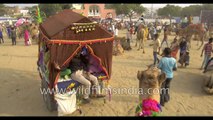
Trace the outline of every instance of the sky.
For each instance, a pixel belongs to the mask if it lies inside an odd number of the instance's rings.
[[[17,6],[17,5],[21,7],[31,6],[38,5],[36,4],[6,4],[4,5],[13,6]],[[165,6],[168,4],[153,4],[153,8],[157,8],[155,9],[160,8]],[[197,5],[195,4],[170,4],[172,5],[176,5],[182,7],[184,7],[192,5]],[[144,7],[151,8],[152,4],[142,4]]]

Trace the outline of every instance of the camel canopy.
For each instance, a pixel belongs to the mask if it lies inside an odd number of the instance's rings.
[[[52,88],[56,85],[59,74],[60,71],[56,70],[54,66],[54,62],[58,63],[60,67],[68,67],[69,63],[76,54],[84,47],[88,48],[88,49],[93,56],[99,60],[101,66],[106,76],[106,80],[109,80],[111,76],[112,62],[112,54],[113,42],[114,38],[113,34],[109,32],[102,27],[98,24],[93,22],[86,17],[80,14],[76,13],[71,10],[65,10],[60,12],[55,15],[51,16],[44,21],[39,27],[39,43],[38,52],[39,52],[38,59],[38,66],[46,68],[43,71],[44,74],[47,74],[49,81],[49,86]]]

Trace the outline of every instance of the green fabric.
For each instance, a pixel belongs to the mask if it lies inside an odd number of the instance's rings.
[[[44,61],[46,65],[48,61],[49,61],[50,57],[50,52],[49,51],[45,53],[44,56]]]
[[[45,72],[46,77],[49,79],[49,71],[48,68]]]
[[[66,75],[67,75],[71,74],[71,70],[70,69],[66,69],[60,72],[60,76],[63,77]]]
[[[155,117],[155,116],[159,116],[159,113],[155,112],[152,112],[152,116]]]
[[[142,107],[142,103],[140,103],[136,108],[136,113],[140,112],[142,110],[141,105]]]

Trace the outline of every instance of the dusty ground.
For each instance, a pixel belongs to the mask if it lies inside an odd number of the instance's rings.
[[[40,78],[38,73],[36,64],[37,60],[37,45],[25,46],[23,40],[18,40],[17,46],[11,46],[11,41],[5,36],[6,39],[4,44],[0,44],[0,82],[1,80],[0,89],[1,89],[0,96],[1,96],[0,103],[0,116],[57,116],[57,112],[49,112],[46,108],[39,90],[40,86]],[[171,95],[171,100],[163,108],[162,116],[208,116],[213,115],[213,102],[212,100],[213,96],[206,95],[201,89],[202,79],[202,74],[199,69],[202,61],[200,54],[201,51],[196,50],[196,42],[192,42],[191,57],[190,66],[185,69],[178,69],[171,83],[171,87],[170,91]],[[112,78],[109,84],[114,88],[125,87],[129,88],[134,87],[138,88],[138,81],[136,77],[137,71],[146,69],[146,65],[153,63],[152,48],[147,45],[151,42],[147,40],[146,45],[146,54],[142,54],[142,51],[137,51],[135,47],[130,51],[126,51],[122,56],[113,56]],[[85,116],[134,116],[135,108],[138,103],[138,95],[130,95],[124,94],[122,95],[114,94],[110,102],[107,97],[105,104],[103,99],[93,99],[91,104],[81,106],[81,107]],[[119,31],[120,36],[125,36],[124,31]],[[79,115],[78,112],[72,115]],[[170,40],[174,38],[171,36]]]

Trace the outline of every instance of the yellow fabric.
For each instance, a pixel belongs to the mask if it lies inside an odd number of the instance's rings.
[[[144,35],[145,39],[148,37],[148,31],[149,33],[148,28],[147,26],[145,29]]]

